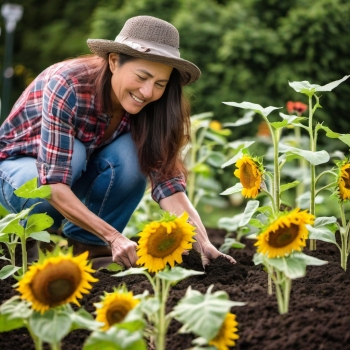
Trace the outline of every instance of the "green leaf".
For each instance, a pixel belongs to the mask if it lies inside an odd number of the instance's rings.
[[[298,126],[298,124],[302,121],[307,120],[307,118],[306,117],[302,117],[294,115],[288,115],[280,112],[279,115],[284,119],[282,120],[287,121],[287,124],[290,125],[290,124]]]
[[[290,183],[281,185],[280,188],[280,193],[282,193],[287,190],[291,188],[293,188],[299,184],[301,182],[296,180],[297,181],[294,181]]]
[[[21,318],[12,318],[11,315],[7,314],[1,314],[0,312],[0,333],[3,332],[7,332],[12,330],[21,328],[26,326],[25,325],[24,320]]]
[[[309,96],[311,96],[317,91],[331,91],[336,87],[342,82],[347,79],[350,75],[346,76],[345,76],[341,79],[322,86],[315,84],[311,84],[307,81],[295,82],[289,82],[289,84],[295,91],[300,92]]]
[[[157,277],[163,280],[164,280],[172,282],[176,282],[176,283],[191,276],[198,275],[202,275],[205,273],[201,271],[190,270],[183,268],[179,266],[176,266],[172,268],[171,269],[167,268],[164,270],[157,273]]]
[[[191,332],[206,339],[208,341],[214,338],[218,332],[223,322],[226,315],[232,306],[239,306],[244,305],[244,303],[234,302],[228,299],[228,294],[220,290],[211,294],[211,290],[213,286],[212,285],[204,295],[198,291],[192,290],[191,287],[188,288],[185,295],[174,308],[170,315],[183,324],[180,332]]]
[[[256,200],[251,200],[249,201],[248,201],[245,209],[243,215],[239,224],[239,227],[246,226],[244,225],[248,224],[254,214],[259,206],[260,202]]]
[[[350,134],[344,134],[340,136],[339,135],[338,139],[347,145],[350,146]]]
[[[91,314],[84,309],[80,307],[76,312],[72,312],[68,314],[70,317],[72,322],[70,331],[72,331],[78,329],[86,329],[92,331],[93,331],[99,328],[104,325],[103,323],[95,321]]]
[[[337,244],[335,236],[335,234],[326,227],[318,226],[319,227],[314,227],[310,225],[306,225],[306,227],[310,233],[309,235],[309,239],[315,239],[330,243]]]
[[[83,350],[142,350],[147,350],[147,349],[142,333],[138,332],[130,332],[124,329],[120,329],[115,325],[109,329],[105,332],[101,332],[97,331],[93,332],[88,338],[84,344]]]
[[[250,112],[246,112],[243,117],[237,120],[236,122],[232,123],[225,123],[224,122],[223,127],[235,127],[243,125],[250,123],[253,119],[255,112],[253,111],[248,111]]]
[[[44,230],[52,226],[54,222],[54,220],[48,215],[44,213],[40,213],[38,214],[34,214],[30,216],[29,217],[26,226],[26,234],[29,235],[35,232],[39,232]]]
[[[106,267],[107,270],[116,272],[119,271],[123,271],[125,268],[122,266],[114,262],[112,263]]]
[[[67,312],[57,309],[51,309],[42,314],[35,312],[33,313],[29,320],[29,324],[34,334],[38,336],[41,340],[50,344],[57,344],[68,334],[70,330],[72,325],[72,321],[70,316]]]
[[[215,141],[215,143],[221,145],[225,145],[227,141],[226,142],[226,138],[222,136],[217,134],[218,133],[213,132],[210,130],[206,130],[205,134],[206,138],[210,139],[211,140]]]
[[[243,186],[240,182],[238,183],[232,187],[227,189],[221,193],[219,194],[222,195],[229,195],[235,193],[241,192],[243,187]]]
[[[150,297],[143,302],[141,307],[143,312],[147,315],[150,316],[151,316],[159,310],[160,306],[160,300],[159,302],[158,298]]]
[[[292,256],[293,259],[297,259],[304,262],[307,266],[321,266],[326,264],[329,262],[310,256],[305,254],[301,252],[294,252]]]
[[[255,112],[266,117],[274,110],[282,108],[283,107],[275,107],[271,106],[264,108],[261,105],[245,101],[241,103],[231,102],[223,102],[223,103],[228,105],[245,109],[253,110]]]
[[[9,211],[5,209],[1,204],[0,207],[0,219],[1,219],[10,213]]]
[[[48,243],[50,242],[50,234],[46,231],[43,231],[39,232],[34,232],[28,236],[38,241],[40,241]]]
[[[284,273],[288,278],[293,279],[304,277],[306,273],[306,264],[302,261],[298,259],[294,259],[289,257],[284,257],[286,258],[276,258],[272,259],[264,258],[266,259],[268,264],[272,266],[278,270]]]
[[[0,307],[0,314],[3,315],[8,315],[9,319],[23,319],[23,320],[28,318],[32,315],[33,311],[30,307],[30,303],[26,301],[19,299],[21,298],[17,295],[13,297],[4,302]]]
[[[317,126],[325,131],[326,131],[326,136],[329,138],[339,138],[339,137],[341,134],[334,132],[329,128],[325,126],[321,125]]]
[[[44,185],[39,187],[38,189],[37,184],[38,179],[36,178],[32,178],[34,179],[30,180],[24,184],[16,190],[14,192],[18,197],[31,198],[50,198],[51,196],[51,189],[49,185]]]
[[[5,265],[0,271],[0,279],[3,280],[11,276],[22,267],[19,267],[11,265]]]
[[[211,152],[211,153],[207,159],[207,163],[212,166],[215,167],[220,168],[224,163],[226,159],[225,155],[220,152]]]
[[[276,130],[284,127],[288,125],[288,121],[286,120],[279,122],[272,122],[271,124]]]
[[[311,163],[311,164],[316,165],[322,164],[328,162],[330,158],[329,154],[325,150],[314,152],[300,149],[283,145],[284,144],[280,144],[279,147],[279,152],[281,152],[288,156],[288,154],[296,154],[304,158]]]
[[[130,268],[126,270],[113,275],[111,276],[116,277],[122,277],[130,275],[141,274],[146,275],[148,274],[147,269],[148,268],[140,267],[138,268]]]
[[[0,220],[0,232],[5,233],[15,233],[19,235],[23,235],[24,231],[24,227],[19,224],[19,221],[27,217],[30,211],[32,210],[33,206],[31,207],[23,210],[19,213],[15,214],[15,213],[8,214],[7,216]]]
[[[219,247],[219,251],[225,254],[227,254],[231,248],[240,249],[244,248],[245,246],[246,245],[242,243],[233,238],[231,238],[227,237],[226,239],[225,237],[224,243]]]
[[[237,230],[241,221],[242,216],[243,218],[243,213],[235,215],[231,218],[225,217],[220,218],[218,221],[218,227],[226,230],[229,232],[233,232]]]
[[[315,220],[314,225],[315,229],[317,227],[325,226],[326,225],[333,224],[337,222],[337,218],[333,216],[331,217],[317,217]]]

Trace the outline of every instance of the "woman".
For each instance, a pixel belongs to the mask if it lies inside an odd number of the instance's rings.
[[[127,267],[135,266],[137,258],[135,243],[121,234],[144,193],[147,177],[152,181],[152,196],[162,209],[179,215],[186,211],[190,216],[191,223],[197,227],[195,249],[201,253],[203,264],[208,264],[210,259],[223,255],[211,244],[198,214],[189,201],[185,192],[185,169],[180,157],[180,150],[189,140],[189,107],[182,94],[182,86],[196,81],[200,76],[200,70],[194,64],[180,58],[178,30],[168,22],[149,16],[137,16],[128,20],[114,41],[90,39],[86,42],[93,54],[58,63],[46,69],[31,83],[18,100],[0,130],[0,203],[11,212],[18,212],[40,200],[18,198],[13,193],[20,185],[37,176],[39,183],[49,185],[52,192],[51,198],[36,206],[32,212],[47,212],[55,221],[53,229],[60,227],[63,219],[67,219],[63,232],[76,255],[87,250],[96,267],[112,260]],[[224,255],[230,262],[235,262],[232,257]]]

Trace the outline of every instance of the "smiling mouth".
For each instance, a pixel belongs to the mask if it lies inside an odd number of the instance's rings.
[[[136,102],[141,103],[145,102],[145,101],[138,98],[134,95],[130,93],[131,96]]]

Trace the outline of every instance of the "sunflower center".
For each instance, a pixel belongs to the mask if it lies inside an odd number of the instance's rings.
[[[344,186],[346,189],[350,189],[350,168],[346,168],[348,169],[343,170],[343,172],[347,173],[348,176],[347,177],[343,176],[342,177],[343,181],[344,179]]]
[[[295,240],[299,233],[299,226],[292,223],[290,227],[281,227],[277,230],[274,232],[270,232],[269,235],[268,241],[270,246],[276,248],[284,247],[287,246]]]
[[[106,315],[107,320],[109,325],[113,325],[113,324],[122,322],[130,310],[126,308],[121,305],[118,305],[113,308],[109,309]]]
[[[255,173],[255,167],[252,165],[248,163],[244,163],[240,168],[240,181],[242,184],[244,188],[248,188],[249,189],[254,187],[257,179]]]
[[[32,293],[37,300],[43,304],[52,307],[60,304],[60,303],[68,298],[75,292],[81,281],[81,272],[78,266],[73,262],[63,260],[57,263],[51,263],[43,270],[37,272],[31,284]]]
[[[181,242],[182,238],[182,231],[177,228],[172,230],[172,232],[168,234],[166,230],[163,226],[160,226],[149,238],[147,246],[149,254],[154,257],[159,258],[163,258],[167,256],[172,254],[179,246]]]

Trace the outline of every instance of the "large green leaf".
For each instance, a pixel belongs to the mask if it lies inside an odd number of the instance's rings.
[[[51,227],[54,222],[54,220],[48,215],[44,213],[40,213],[38,214],[34,214],[30,216],[29,217],[26,226],[26,234],[29,235],[35,232],[39,232]]]
[[[214,338],[218,332],[223,322],[226,315],[230,310],[232,306],[241,306],[245,303],[230,301],[226,292],[220,291],[211,293],[212,285],[204,295],[198,291],[193,290],[189,287],[185,295],[175,307],[170,315],[183,324],[180,332],[191,332],[206,339],[208,341]]]
[[[86,329],[92,331],[93,331],[104,325],[103,323],[95,321],[92,315],[84,309],[80,308],[75,312],[74,313],[72,309],[72,312],[68,313],[70,317],[72,322],[70,331],[72,331],[76,329]]]
[[[12,330],[17,329],[24,327],[25,327],[25,323],[23,319],[21,318],[12,318],[11,315],[7,314],[1,314],[0,312],[0,333],[3,332],[7,332]]]
[[[245,101],[241,103],[231,102],[222,102],[225,104],[232,106],[251,110],[257,113],[266,117],[274,110],[282,108],[283,107],[275,107],[271,106],[264,108],[261,105]]]
[[[0,278],[1,280],[6,279],[6,278],[11,276],[22,267],[19,267],[11,265],[5,265],[0,271]]]
[[[281,185],[280,188],[280,193],[282,193],[291,188],[293,188],[299,184],[301,182],[296,180],[297,181],[294,181],[290,183]]]
[[[314,152],[297,148],[291,147],[281,144],[279,146],[279,152],[284,153],[284,156],[288,156],[288,154],[295,154],[300,156],[304,158],[311,163],[311,164],[316,165],[322,164],[328,162],[330,158],[329,154],[325,150]]]
[[[164,270],[157,273],[157,277],[163,280],[164,280],[172,282],[178,282],[191,276],[204,274],[205,273],[201,271],[191,270],[186,269],[179,266],[176,266],[172,268],[167,268]]]
[[[221,193],[219,194],[222,195],[229,195],[235,193],[241,192],[243,187],[243,186],[240,182],[238,183],[232,187],[231,187],[227,189]]]
[[[231,248],[240,249],[244,248],[245,246],[246,245],[242,243],[233,238],[227,237],[226,239],[225,237],[224,243],[219,247],[219,251],[225,254],[227,254]]]
[[[244,211],[243,215],[239,224],[239,228],[240,227],[244,226],[249,223],[249,222],[256,211],[260,204],[260,202],[256,200],[252,200],[248,201]]]
[[[120,329],[115,326],[113,326],[105,332],[100,332],[96,331],[91,334],[86,341],[83,346],[83,350],[143,350],[147,350],[147,348],[141,332],[130,332],[124,329]]]
[[[36,240],[48,243],[50,242],[50,234],[46,231],[43,231],[39,232],[34,232],[28,236]]]
[[[324,226],[314,227],[310,225],[306,225],[307,228],[310,233],[309,235],[309,239],[315,239],[330,243],[337,244],[335,236],[335,234],[326,227]]]
[[[68,312],[56,309],[51,309],[42,314],[38,312],[34,312],[29,319],[29,324],[34,334],[38,336],[41,340],[50,344],[58,344],[69,332],[72,326],[72,320]]]
[[[295,82],[289,82],[289,84],[295,91],[300,92],[309,96],[312,96],[315,92],[320,91],[331,91],[341,83],[347,79],[350,75],[346,75],[348,76],[345,76],[341,79],[334,81],[323,86],[321,86],[317,84],[311,84],[307,81]]]
[[[50,198],[51,194],[51,189],[49,185],[44,185],[39,187],[38,189],[37,184],[38,179],[36,178],[32,178],[34,179],[30,180],[24,184],[16,190],[14,192],[18,197],[31,198]]]
[[[13,213],[9,214],[2,219],[0,221],[0,232],[5,233],[15,233],[21,235],[24,233],[24,228],[19,223],[19,221],[27,217],[30,211],[32,210],[33,206],[31,207],[23,210],[19,213]]]

